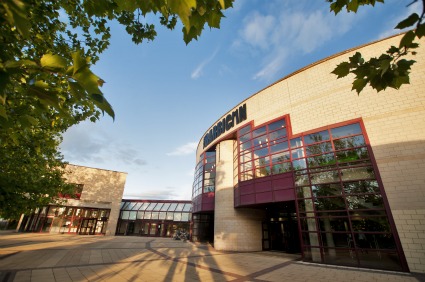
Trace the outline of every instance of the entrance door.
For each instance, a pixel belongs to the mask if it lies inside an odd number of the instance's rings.
[[[267,207],[267,221],[262,223],[263,239],[263,250],[273,250],[291,253],[297,253],[301,252],[299,237],[298,226],[295,210],[295,205],[294,201],[276,204],[273,204]]]

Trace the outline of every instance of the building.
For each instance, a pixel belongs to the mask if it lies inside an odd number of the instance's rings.
[[[65,199],[63,205],[50,205],[36,210],[29,216],[22,216],[16,231],[62,233],[71,233],[85,235],[115,235],[122,197],[127,173],[87,167],[72,165],[67,165],[65,172],[65,177],[67,182],[76,184],[78,190],[75,197]]]
[[[401,40],[399,35],[352,49],[317,62],[287,76],[251,96],[220,117],[207,129],[198,146],[196,156],[197,162],[193,187],[193,240],[198,241],[211,240],[216,250],[244,251],[276,250],[302,254],[303,261],[320,263],[402,271],[425,272],[425,57],[424,43],[414,58],[417,62],[412,69],[410,85],[403,85],[400,90],[389,89],[378,93],[367,86],[359,96],[352,89],[352,77],[338,79],[331,73],[338,64],[359,51],[366,57],[377,56]]]
[[[179,232],[189,233],[190,229],[190,223],[192,207],[191,201],[163,200],[123,200],[121,205],[120,214],[117,227],[116,235],[133,235],[159,237],[170,237]]]

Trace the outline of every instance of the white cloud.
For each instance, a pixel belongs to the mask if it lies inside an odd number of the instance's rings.
[[[252,46],[256,47],[260,47],[260,48],[265,50],[269,48],[269,42],[268,40],[269,34],[273,29],[274,24],[275,26],[275,19],[273,16],[269,15],[264,16],[259,14],[258,12],[255,12],[251,15],[250,15],[244,19],[245,26],[243,30],[240,31],[240,34],[243,40]]]
[[[89,163],[102,164],[111,161],[116,164],[119,163],[134,166],[144,166],[148,163],[140,157],[140,152],[124,142],[113,138],[106,132],[100,129],[98,125],[93,123],[83,122],[76,126],[74,126],[67,130],[63,136],[63,141],[60,146],[60,149],[67,161],[77,164],[82,163]]]
[[[196,79],[203,75],[203,70],[214,58],[218,52],[219,49],[217,48],[210,57],[207,58],[200,63],[191,74],[191,78],[194,79]]]
[[[188,143],[183,145],[175,149],[173,152],[167,153],[168,156],[177,156],[194,154],[198,145],[198,143],[194,142],[190,142]]]
[[[239,32],[239,37],[234,40],[232,47],[237,50],[242,50],[247,47],[254,49],[260,53],[264,58],[259,70],[252,78],[269,81],[275,78],[276,74],[283,70],[286,59],[302,54],[307,54],[313,52],[332,39],[348,32],[354,21],[360,19],[359,15],[350,14],[343,12],[336,16],[328,11],[325,5],[315,5],[308,1],[304,1],[298,5],[289,6],[283,2],[274,2],[271,9],[267,12],[256,12],[247,16],[244,20],[244,25]]]

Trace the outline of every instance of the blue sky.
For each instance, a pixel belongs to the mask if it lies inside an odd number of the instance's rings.
[[[329,6],[325,1],[309,0],[236,0],[233,8],[226,10],[220,29],[205,29],[199,40],[186,46],[182,39],[181,24],[172,32],[157,25],[158,37],[153,41],[135,45],[122,27],[113,23],[111,45],[92,70],[105,81],[102,91],[115,110],[116,116],[115,122],[107,115],[95,123],[85,122],[71,128],[65,134],[61,149],[66,161],[78,165],[128,172],[124,198],[162,199],[190,199],[195,163],[195,149],[206,130],[221,116],[243,100],[277,80],[305,66],[338,52],[388,36],[395,33],[394,26],[413,11],[418,11],[421,7],[416,5],[405,8],[412,0],[390,0],[383,4],[378,3],[375,8],[362,7],[357,14],[341,13],[337,16],[329,12]],[[154,16],[147,16],[146,21],[157,22]]]

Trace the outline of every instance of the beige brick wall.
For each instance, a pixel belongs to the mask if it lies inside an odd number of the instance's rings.
[[[84,184],[83,191],[80,200],[68,200],[68,205],[98,208],[106,208],[111,210],[105,235],[115,235],[116,227],[119,215],[120,207],[126,179],[128,173],[100,169],[73,165],[68,165],[66,168],[66,173],[65,177],[68,183]]]
[[[218,250],[247,251],[260,251],[262,247],[261,221],[263,217],[263,212],[251,209],[234,209],[233,170],[233,152],[234,140],[224,141],[217,145],[216,156],[216,179],[215,202],[214,225],[214,248]]]
[[[403,248],[411,271],[425,272],[425,200],[425,56],[424,39],[414,59],[418,62],[412,67],[411,85],[403,85],[400,90],[389,89],[378,93],[367,86],[359,96],[351,88],[352,77],[337,79],[331,72],[339,62],[346,60],[358,50],[366,57],[377,56],[393,45],[398,45],[401,35],[384,40],[323,60],[281,80],[241,102],[235,109],[246,102],[248,119],[234,128],[235,130],[253,120],[255,125],[258,125],[285,114],[289,114],[294,134],[324,126],[357,118],[362,118],[376,159]],[[202,151],[202,139],[198,147],[197,158]]]

